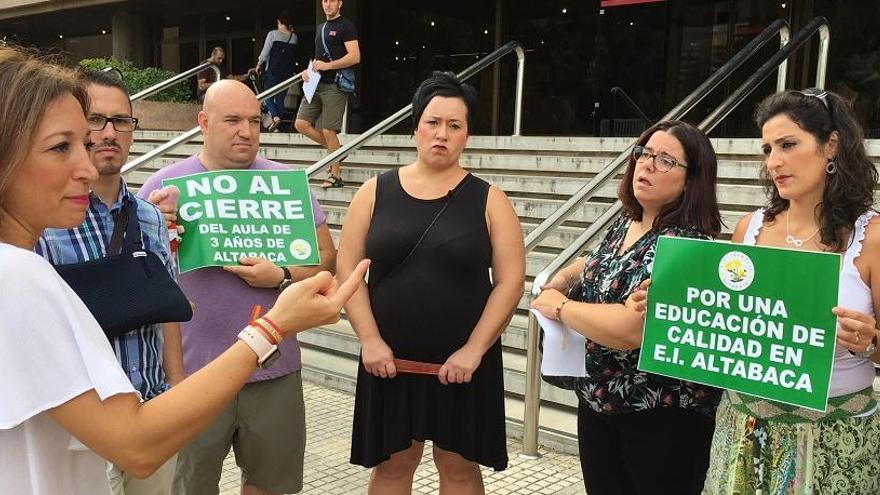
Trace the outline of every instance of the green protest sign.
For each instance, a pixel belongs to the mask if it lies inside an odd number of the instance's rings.
[[[174,185],[181,191],[178,206],[178,224],[186,228],[179,249],[179,264],[181,272],[209,266],[238,265],[239,258],[247,256],[263,257],[279,265],[316,265],[321,263],[307,178],[304,171],[262,170],[229,170],[202,173],[163,180],[163,186]]]
[[[785,403],[822,411],[826,409],[836,337],[836,318],[830,310],[837,304],[840,263],[840,255],[668,237],[660,237],[657,246],[639,363],[640,370],[731,390]]]

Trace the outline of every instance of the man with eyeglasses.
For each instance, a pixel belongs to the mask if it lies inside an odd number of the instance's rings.
[[[174,268],[169,246],[168,231],[163,217],[155,206],[136,197],[128,188],[120,173],[127,160],[137,122],[132,115],[132,107],[127,89],[123,82],[111,72],[84,72],[91,106],[87,118],[90,131],[90,157],[99,174],[98,180],[93,184],[86,219],[80,226],[72,229],[46,229],[34,250],[55,265],[79,263],[105,257],[117,218],[124,202],[137,201],[137,215],[145,249],[157,254],[173,277]],[[144,325],[110,341],[122,367],[144,401],[151,400],[184,378],[180,331],[178,323]],[[112,464],[108,465],[108,475],[115,495],[170,495],[176,464],[176,455],[147,479],[139,480]]]

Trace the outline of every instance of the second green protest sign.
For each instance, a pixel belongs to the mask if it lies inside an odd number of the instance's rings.
[[[822,411],[826,409],[836,336],[836,317],[830,312],[837,302],[840,264],[839,255],[667,237],[660,237],[656,252],[639,364],[639,369],[667,376],[732,390],[780,402]]]
[[[163,185],[174,185],[181,191],[178,206],[178,223],[186,229],[179,250],[179,264],[181,272],[209,266],[237,265],[240,257],[263,257],[278,265],[318,265],[320,259],[310,193],[305,171],[231,170],[208,172],[164,180]]]

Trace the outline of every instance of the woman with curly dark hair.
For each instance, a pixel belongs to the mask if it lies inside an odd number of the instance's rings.
[[[873,207],[873,191],[878,179],[876,168],[866,155],[862,132],[844,100],[829,91],[811,89],[803,91],[787,91],[767,97],[756,109],[756,121],[762,132],[764,167],[761,174],[770,200],[767,206],[741,219],[733,235],[734,242],[791,249],[840,253],[844,256],[840,276],[839,306],[833,309],[839,321],[827,412],[823,414],[730,391],[725,392],[717,414],[705,494],[731,494],[783,493],[790,495],[822,493],[880,494],[880,420],[872,386],[875,375],[872,359],[878,360],[875,312],[880,305],[880,219]]]

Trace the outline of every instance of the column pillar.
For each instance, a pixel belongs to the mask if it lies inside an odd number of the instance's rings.
[[[127,60],[139,67],[143,67],[147,60],[147,48],[148,32],[145,24],[146,20],[143,16],[123,11],[112,14],[112,52],[114,57],[120,60]]]

